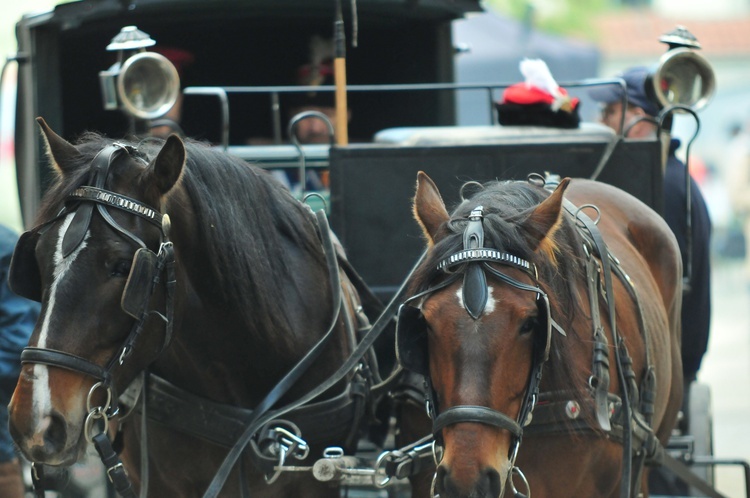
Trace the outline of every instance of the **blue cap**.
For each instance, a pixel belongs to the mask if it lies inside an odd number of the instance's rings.
[[[633,105],[642,108],[648,115],[655,116],[659,115],[659,106],[649,98],[646,92],[646,85],[649,74],[648,68],[640,66],[631,68],[615,76],[623,79],[626,84],[628,105]],[[615,85],[605,85],[593,88],[588,92],[590,97],[596,101],[607,104],[609,104],[622,101],[622,87]]]

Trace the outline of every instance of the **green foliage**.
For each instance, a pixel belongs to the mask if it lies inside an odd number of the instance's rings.
[[[592,40],[596,39],[595,21],[594,16],[613,7],[611,0],[486,0],[486,6],[499,13],[529,24],[542,31]]]

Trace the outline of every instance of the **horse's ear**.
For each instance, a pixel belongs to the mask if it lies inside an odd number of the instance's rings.
[[[45,138],[46,146],[46,151],[53,168],[61,174],[65,174],[74,163],[74,159],[78,158],[80,154],[74,146],[58,135],[53,131],[42,117],[37,117],[36,120],[42,131]]]
[[[562,221],[562,207],[563,195],[570,182],[570,178],[565,178],[560,183],[552,194],[535,208],[528,217],[522,224],[522,229],[532,250],[536,252],[545,252],[550,259],[555,259],[555,252],[556,244],[554,241],[554,234],[560,226]]]
[[[153,180],[161,194],[165,194],[171,190],[177,182],[182,172],[186,158],[186,152],[184,143],[177,135],[173,134],[166,139],[165,143],[155,159],[151,163],[148,169],[153,176]]]
[[[423,232],[428,240],[428,245],[433,245],[439,230],[442,225],[450,219],[443,200],[436,185],[428,175],[419,170],[417,178],[416,191],[413,206],[413,210],[415,218],[422,228]]]

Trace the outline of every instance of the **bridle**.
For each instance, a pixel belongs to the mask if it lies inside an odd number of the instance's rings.
[[[510,432],[513,441],[509,452],[510,466],[509,474],[517,474],[529,488],[525,477],[515,464],[523,433],[523,427],[529,424],[538,397],[544,363],[548,361],[553,327],[564,336],[564,331],[551,317],[548,295],[538,286],[538,278],[535,265],[524,259],[506,252],[484,247],[483,206],[478,206],[471,211],[463,236],[463,249],[450,255],[437,263],[436,269],[448,274],[448,278],[406,300],[400,308],[397,329],[397,353],[402,366],[424,376],[427,383],[426,403],[428,414],[433,420],[433,435],[437,444],[442,446],[442,429],[455,424],[470,422],[492,426]],[[543,333],[537,330],[530,374],[520,412],[515,419],[506,414],[485,406],[465,405],[452,406],[438,413],[427,360],[426,326],[420,307],[421,303],[432,294],[447,287],[463,276],[462,293],[466,312],[476,320],[483,314],[488,299],[487,274],[522,291],[536,293],[539,312],[545,320]],[[520,269],[530,276],[537,285],[530,285],[517,280],[494,267],[490,263]]]
[[[34,255],[35,248],[41,234],[53,223],[67,216],[72,216],[72,220],[62,237],[63,257],[68,256],[82,243],[89,228],[95,209],[114,232],[140,246],[135,254],[121,300],[121,309],[136,320],[129,333],[115,353],[103,366],[90,360],[71,353],[48,348],[26,347],[21,354],[21,362],[41,364],[67,369],[96,379],[87,396],[87,416],[84,426],[85,438],[98,445],[98,439],[106,435],[107,421],[118,413],[118,394],[113,382],[113,371],[131,355],[148,319],[153,313],[165,322],[165,333],[160,353],[170,344],[173,328],[175,274],[173,245],[169,238],[170,221],[168,216],[135,199],[104,189],[110,167],[115,160],[123,154],[147,164],[147,160],[135,147],[115,142],[98,153],[93,159],[87,184],[78,188],[67,197],[66,205],[56,217],[21,235],[14,253],[9,273],[9,284],[14,292],[32,300],[41,301],[40,273]],[[109,212],[110,207],[141,218],[160,229],[160,243],[158,252],[151,251],[142,239],[116,222]],[[164,314],[150,308],[151,297],[159,284],[164,284],[166,301]],[[104,391],[106,402],[96,407],[92,396],[99,389]],[[104,428],[99,435],[95,426],[100,422]]]

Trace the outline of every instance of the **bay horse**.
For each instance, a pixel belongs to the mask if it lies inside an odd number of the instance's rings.
[[[526,181],[491,182],[477,189],[449,215],[436,184],[424,173],[419,172],[413,209],[428,244],[427,256],[411,277],[410,296],[400,310],[396,344],[401,365],[425,376],[439,463],[434,479],[434,490],[441,498],[500,497],[507,492],[514,497],[602,497],[647,495],[642,464],[656,462],[676,422],[683,392],[680,351],[681,261],[676,241],[663,219],[645,204],[613,186],[581,179],[564,179],[555,187],[537,174]]]
[[[317,223],[314,213],[264,170],[202,144],[177,138],[117,142],[94,133],[86,134],[74,145],[59,137],[39,118],[55,178],[42,203],[35,229],[25,234],[14,255],[10,279],[15,291],[42,302],[41,316],[22,358],[22,371],[9,407],[11,434],[24,456],[33,462],[64,467],[77,461],[92,439],[96,443],[112,433],[135,492],[157,497],[203,496],[227,453],[262,402],[273,408],[293,402],[316,387],[342,364],[356,342],[357,327],[366,325],[354,285],[326,251],[327,225]],[[282,436],[286,449],[308,465],[330,445],[350,450],[356,441],[367,390],[364,363],[358,373],[350,373],[313,402],[285,416],[281,429],[265,426],[242,455],[223,486],[222,496],[239,496],[247,490],[254,496],[339,496],[336,488],[313,479],[311,473],[274,474],[274,466],[285,462],[263,452]],[[290,386],[278,382],[305,357],[310,365]],[[330,340],[319,342],[328,329]]]

